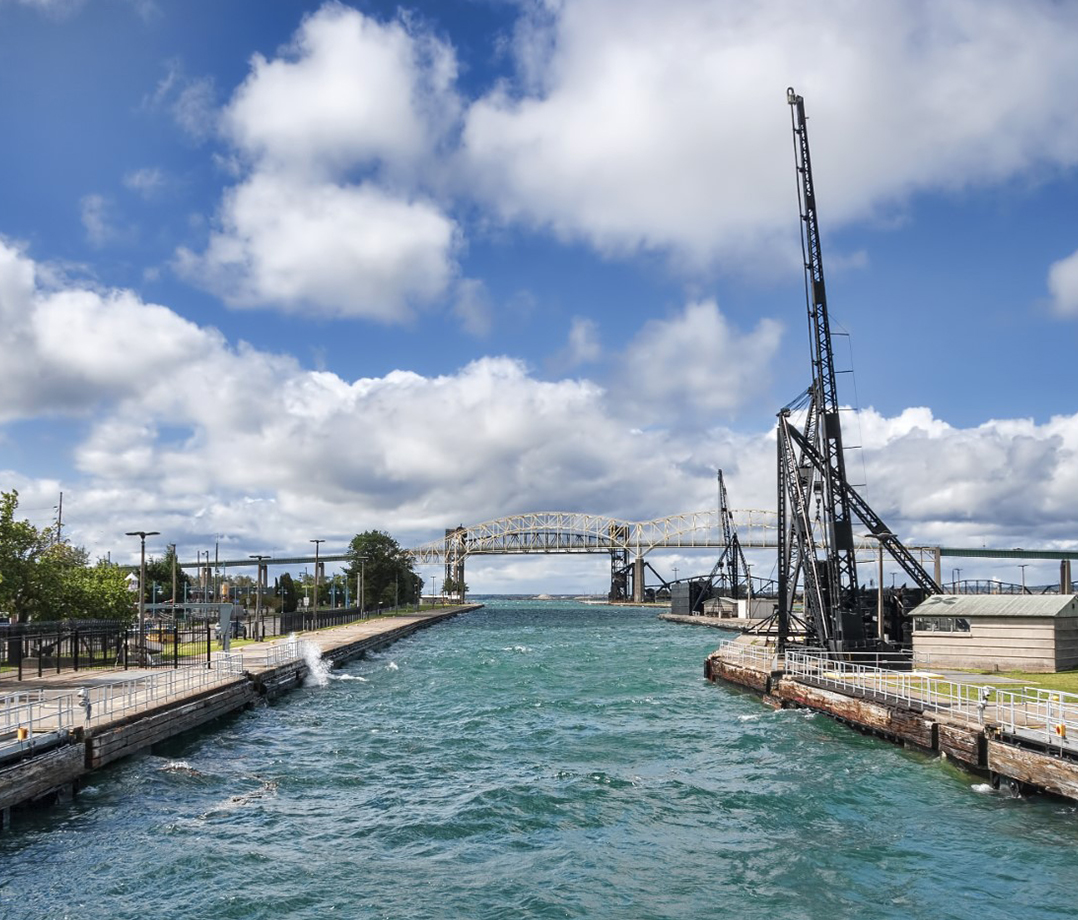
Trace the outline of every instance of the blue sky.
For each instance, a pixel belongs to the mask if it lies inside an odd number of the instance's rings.
[[[443,0],[407,4],[234,0],[0,0],[0,348],[0,488],[18,488],[27,517],[44,524],[63,490],[67,534],[96,553],[132,556],[124,530],[155,528],[186,557],[218,540],[229,554],[304,552],[312,535],[342,546],[359,529],[387,529],[408,545],[435,538],[444,527],[528,511],[585,511],[638,521],[713,505],[715,467],[723,467],[735,508],[774,508],[773,418],[810,380],[787,85],[806,97],[833,324],[850,335],[836,341],[848,428],[868,500],[908,542],[953,545],[1075,547],[1078,415],[1073,382],[1078,296],[1078,123],[1070,93],[1077,75],[1078,8],[1045,0],[848,3]],[[474,562],[468,580],[477,590],[602,591],[605,561]],[[668,555],[662,565],[708,569],[703,557]],[[1018,579],[1013,567],[984,563],[978,574]],[[1026,577],[1055,578],[1049,564]]]

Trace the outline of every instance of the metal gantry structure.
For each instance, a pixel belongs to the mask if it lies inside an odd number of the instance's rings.
[[[716,593],[726,592],[729,597],[739,597],[743,574],[748,579],[749,569],[734,522],[733,513],[729,505],[729,500],[722,471],[720,468],[717,473],[719,502],[718,511],[722,533],[723,548],[714,566],[705,581],[705,592],[709,598]]]
[[[847,480],[837,385],[804,100],[790,88],[786,97],[790,107],[798,185],[805,286],[812,356],[812,381],[805,393],[780,411],[777,432],[778,516],[778,594],[776,615],[779,647],[783,650],[791,635],[803,634],[808,641],[837,654],[873,645],[878,641],[866,628],[873,616],[870,606],[862,604],[858,584],[854,521],[856,517],[925,593],[942,593],[939,587]],[[796,616],[795,599],[800,594],[803,599],[803,614]],[[804,412],[802,428],[793,423],[793,412]]]

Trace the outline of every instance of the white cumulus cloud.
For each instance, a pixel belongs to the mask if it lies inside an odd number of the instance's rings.
[[[426,33],[408,31],[403,21],[381,23],[338,3],[329,3],[303,21],[289,46],[272,60],[256,54],[247,80],[236,90],[222,117],[223,128],[248,168],[244,179],[224,195],[214,230],[203,253],[180,249],[175,264],[182,275],[238,306],[310,311],[336,317],[362,317],[388,322],[407,320],[417,308],[446,295],[457,272],[456,255],[461,233],[455,220],[414,180],[417,167],[428,160],[457,104],[452,89],[456,64],[451,50]],[[474,328],[478,316],[473,309],[463,317]]]
[[[676,418],[688,420],[730,415],[763,395],[770,380],[769,369],[780,342],[783,327],[772,319],[762,319],[751,332],[743,333],[731,326],[714,301],[689,303],[680,313],[668,319],[649,321],[632,340],[621,359],[619,392],[647,422]]]
[[[695,266],[718,260],[729,267],[790,230],[791,138],[784,90],[791,85],[807,99],[818,191],[831,226],[884,213],[918,191],[993,181],[1046,164],[1078,163],[1078,128],[1065,87],[1078,79],[1078,8],[1045,0],[953,0],[945,3],[859,2],[844,0],[825,4],[623,0],[575,0],[539,6],[542,14],[524,18],[514,44],[522,77],[516,84],[503,83],[468,107],[462,141],[474,189],[502,218],[548,229],[563,238],[584,240],[603,252],[660,251]]]
[[[260,170],[226,194],[216,228],[203,254],[181,248],[175,263],[181,274],[222,296],[235,307],[275,306],[287,312],[311,311],[329,316],[369,318],[388,322],[408,318],[413,304],[427,302],[443,292],[457,272],[453,253],[458,243],[456,225],[428,200],[399,198],[373,183],[346,185],[300,181],[288,174]]]
[[[1078,250],[1069,256],[1054,263],[1050,266],[1048,277],[1048,287],[1052,298],[1051,302],[1053,310],[1057,315],[1066,317],[1078,316]]]

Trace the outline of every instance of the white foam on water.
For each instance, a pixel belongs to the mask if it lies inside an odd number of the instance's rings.
[[[307,641],[300,641],[299,645],[301,654],[308,668],[308,674],[304,681],[304,687],[324,687],[328,685],[332,668],[330,664],[323,659],[321,649],[314,643]]]
[[[353,681],[368,682],[367,678],[358,675],[344,674],[340,674],[330,673],[328,679],[342,681]]]
[[[186,760],[167,760],[157,768],[162,772],[191,776],[198,776],[202,775],[200,771],[194,768]]]
[[[386,665],[386,669],[395,671],[399,669],[398,665],[393,661],[391,661]]]
[[[982,794],[991,794],[995,791],[990,783],[978,783],[971,785],[971,789],[975,792]]]

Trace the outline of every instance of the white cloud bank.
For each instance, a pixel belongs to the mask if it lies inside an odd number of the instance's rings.
[[[502,218],[549,229],[563,238],[584,240],[603,252],[661,251],[690,264],[730,263],[788,233],[792,156],[784,89],[790,84],[806,98],[819,188],[831,227],[885,213],[916,192],[991,182],[1043,166],[1078,163],[1078,124],[1066,89],[1078,76],[1078,7],[1044,0],[952,0],[940,3],[876,2],[868,5],[851,0],[823,4],[624,0],[574,0],[536,5],[518,29],[515,46],[522,77],[517,86],[502,85],[467,108],[462,142],[473,185]]]
[[[789,208],[792,156],[784,92],[789,83],[806,96],[829,226],[890,215],[913,193],[993,182],[1043,167],[1078,164],[1078,125],[1065,87],[1078,83],[1078,8],[1045,0],[952,0],[946,3],[854,2],[819,4],[625,0],[575,0],[525,6],[511,47],[519,77],[468,101],[458,95],[456,49],[408,17],[384,23],[332,1],[303,20],[290,45],[273,58],[254,55],[248,76],[221,113],[221,127],[248,174],[221,202],[216,229],[202,253],[182,249],[175,264],[183,275],[235,304],[395,322],[434,302],[451,309],[457,255],[464,232],[454,210],[475,201],[507,223],[538,228],[611,254],[655,251],[694,272],[705,265],[735,270],[776,264],[775,243],[792,254]]]
[[[17,248],[0,240],[0,348],[9,359],[0,364],[4,422],[50,416],[77,419],[74,482],[0,471],[0,483],[41,499],[63,489],[70,537],[96,551],[125,551],[121,533],[144,520],[184,548],[224,533],[230,554],[302,548],[313,532],[341,545],[355,532],[377,526],[415,543],[435,538],[444,528],[526,511],[576,510],[640,520],[714,505],[714,467],[723,467],[735,508],[774,508],[774,443],[771,429],[744,436],[721,428],[682,430],[657,425],[639,428],[639,405],[667,402],[674,419],[715,410],[714,381],[707,378],[671,389],[644,373],[628,397],[620,386],[587,379],[538,380],[521,362],[507,358],[482,358],[451,374],[433,377],[403,371],[352,381],[302,368],[294,359],[228,343],[220,334],[125,292],[45,283],[48,273]],[[1074,546],[1078,520],[1071,500],[1078,491],[1078,416],[1060,416],[1041,426],[1027,420],[992,421],[973,429],[953,429],[924,409],[911,409],[892,419],[867,411],[861,419],[870,504],[908,540],[953,545]],[[636,362],[652,342],[655,356],[678,354],[683,342],[707,333],[718,374],[739,373],[751,348],[766,363],[775,331],[765,323],[747,335],[730,329],[714,303],[695,303],[665,321],[644,327],[624,357]]]
[[[1078,6],[1043,0],[951,0],[939,3],[837,1],[825,4],[625,0],[573,0],[524,5],[510,50],[518,75],[466,100],[457,87],[457,50],[422,23],[404,16],[386,23],[332,1],[304,19],[289,45],[272,58],[254,55],[248,76],[215,120],[244,174],[222,199],[214,231],[203,251],[181,250],[175,263],[182,275],[237,305],[397,322],[432,304],[452,311],[467,214],[546,232],[618,257],[653,251],[693,278],[701,269],[764,273],[796,260],[795,223],[789,219],[793,153],[784,91],[789,84],[807,98],[819,186],[832,231],[854,221],[894,218],[915,193],[985,184],[1078,163],[1078,124],[1066,87],[1078,84]]]

